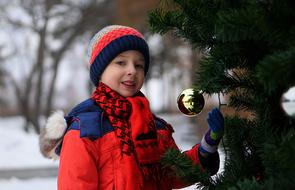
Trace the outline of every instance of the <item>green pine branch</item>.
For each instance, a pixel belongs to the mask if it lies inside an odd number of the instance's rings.
[[[199,186],[207,187],[212,186],[212,180],[208,172],[202,171],[198,165],[193,164],[192,160],[188,158],[185,154],[176,149],[170,149],[165,152],[161,162],[164,168],[168,171],[170,171],[168,175],[177,177],[185,181],[190,184],[197,183],[195,182],[200,182]]]
[[[294,78],[295,68],[294,64],[295,56],[295,45],[292,47],[284,51],[275,52],[267,56],[262,60],[261,60],[257,66],[257,79],[258,77],[260,83],[262,83],[265,89],[265,90],[268,94],[272,94],[276,92],[278,90],[280,94],[285,91],[290,87],[290,84],[295,84],[295,76]],[[276,80],[279,79],[281,80]]]

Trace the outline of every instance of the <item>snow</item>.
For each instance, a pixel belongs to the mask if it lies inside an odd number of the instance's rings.
[[[22,127],[24,120],[20,117],[14,117],[10,118],[0,118],[0,145],[1,143],[0,152],[1,156],[0,163],[0,169],[4,169],[27,168],[31,168],[47,166],[56,166],[59,164],[48,159],[44,159],[39,151],[38,137],[35,133],[31,131],[28,133],[23,132],[21,127]]]
[[[35,178],[27,180],[22,180],[14,178],[13,178],[9,180],[0,180],[0,189],[3,190],[20,190],[18,189],[25,190],[36,190],[40,189],[45,190],[56,190],[56,178]]]
[[[0,151],[1,156],[0,163],[0,171],[4,169],[37,168],[50,166],[54,167],[58,167],[58,161],[53,161],[42,157],[39,151],[38,140],[38,136],[32,132],[24,133],[21,127],[24,121],[21,117],[11,117],[9,118],[0,118],[0,144],[1,142]],[[188,118],[183,115],[177,114],[173,115],[162,115],[160,116],[172,125],[175,131],[174,136],[176,142],[182,150],[190,149],[195,144],[201,140],[191,134],[192,127],[199,127],[196,125],[192,125]],[[36,189],[49,190],[56,190],[56,177],[41,178],[21,179],[13,178],[9,179],[0,179],[0,190],[32,190]],[[191,186],[182,190],[191,190],[196,188],[195,186]]]

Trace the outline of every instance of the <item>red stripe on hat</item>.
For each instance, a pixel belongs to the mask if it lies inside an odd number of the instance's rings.
[[[101,39],[98,39],[98,44],[97,42],[93,48],[92,46],[92,51],[91,55],[90,64],[92,64],[97,55],[101,52],[103,48],[107,46],[110,42],[116,39],[126,35],[133,35],[137,36],[141,38],[143,38],[142,34],[141,34],[135,30],[131,28],[119,28],[106,33]]]

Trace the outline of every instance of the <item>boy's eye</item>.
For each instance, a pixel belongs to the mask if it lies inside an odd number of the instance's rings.
[[[144,65],[142,64],[136,64],[136,66],[135,64],[136,68],[144,69]]]
[[[116,61],[115,63],[119,65],[124,65],[126,63],[123,61]]]

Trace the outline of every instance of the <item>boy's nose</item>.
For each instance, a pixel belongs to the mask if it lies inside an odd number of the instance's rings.
[[[129,75],[134,74],[136,73],[136,69],[134,64],[132,63],[130,64],[129,64],[127,68],[127,72]]]

